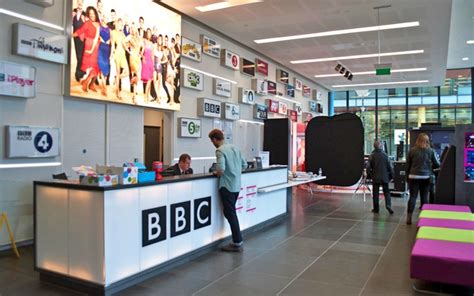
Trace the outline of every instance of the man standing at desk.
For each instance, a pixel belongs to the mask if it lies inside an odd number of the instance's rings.
[[[247,165],[240,151],[236,146],[229,144],[225,144],[224,139],[224,135],[222,131],[218,129],[214,129],[208,134],[211,141],[216,148],[216,169],[213,173],[219,177],[218,186],[220,195],[223,205],[223,209],[224,215],[230,225],[233,242],[221,248],[222,251],[231,252],[241,252],[243,249],[243,242],[235,206],[241,187],[241,172]]]
[[[179,162],[176,164],[168,168],[162,173],[164,176],[181,175],[193,174],[193,170],[190,166],[191,162],[191,156],[188,154],[181,154],[179,158]]]

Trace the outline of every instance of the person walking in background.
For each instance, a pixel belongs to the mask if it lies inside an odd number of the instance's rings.
[[[218,186],[223,208],[224,215],[230,226],[232,234],[232,243],[229,244],[221,248],[222,251],[231,252],[241,252],[243,249],[243,242],[238,217],[236,211],[236,203],[241,187],[241,172],[247,165],[240,151],[236,146],[229,144],[225,144],[223,131],[214,128],[208,135],[211,141],[216,148],[216,169],[213,173],[219,177]]]
[[[98,60],[99,36],[100,31],[99,28],[99,16],[97,11],[92,5],[86,8],[86,15],[88,19],[80,28],[73,33],[73,37],[83,36],[85,42],[84,51],[82,59],[81,71],[85,73],[84,75],[80,80],[82,85],[82,89],[85,93],[89,90],[96,91],[94,84],[96,78],[99,72]]]
[[[105,16],[101,16],[101,23],[99,37],[100,41],[99,46],[98,63],[100,71],[99,74],[99,84],[101,88],[101,93],[103,96],[107,96],[106,85],[107,78],[110,72],[111,35],[111,31],[106,20]]]
[[[373,206],[372,213],[379,213],[379,189],[381,185],[382,187],[385,199],[385,205],[387,210],[390,214],[394,213],[391,207],[391,199],[388,184],[391,179],[393,179],[394,173],[391,164],[387,155],[381,148],[381,143],[377,140],[375,140],[373,145],[374,149],[369,158],[368,167],[368,174],[372,177],[373,191]]]
[[[433,169],[439,168],[439,163],[434,152],[430,147],[430,143],[428,135],[424,133],[422,133],[417,136],[415,147],[411,148],[408,154],[406,164],[406,172],[408,176],[409,191],[410,195],[407,208],[407,215],[406,224],[410,225],[412,222],[412,215],[415,207],[418,194],[419,192],[422,205],[427,202],[429,192],[431,176],[433,173]]]

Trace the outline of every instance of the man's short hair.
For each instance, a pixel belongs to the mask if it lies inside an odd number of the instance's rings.
[[[211,140],[214,139],[219,141],[224,140],[224,135],[222,131],[218,129],[212,129],[214,130],[210,131],[209,135],[208,135]]]
[[[191,156],[188,154],[181,154],[179,158],[179,162],[184,162],[188,159],[191,160]]]

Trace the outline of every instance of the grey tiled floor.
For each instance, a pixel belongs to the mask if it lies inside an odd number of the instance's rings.
[[[361,196],[352,199],[350,195],[325,194],[317,193],[311,197],[306,191],[294,189],[293,211],[286,219],[279,223],[245,237],[245,249],[243,253],[232,254],[213,251],[189,262],[119,293],[119,295],[255,295],[414,295],[412,288],[414,281],[409,278],[409,254],[416,235],[416,227],[404,225],[405,200],[398,198],[393,198],[393,207],[395,214],[391,216],[383,210],[377,216],[371,213],[371,201],[364,202]],[[0,253],[0,296],[13,295],[81,295],[80,293],[40,282],[38,274],[33,271],[33,256],[31,247],[21,249],[22,257],[19,261],[9,253]]]

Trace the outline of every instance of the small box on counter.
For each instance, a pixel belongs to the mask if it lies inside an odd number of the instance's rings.
[[[156,177],[156,172],[152,171],[145,171],[141,172],[138,172],[138,181],[139,183],[154,182]]]
[[[85,185],[89,185],[102,186],[100,187],[106,186],[110,186],[117,185],[119,181],[119,179],[118,175],[104,175],[99,175],[80,176],[80,183]]]
[[[129,165],[124,165],[124,167],[112,166],[103,166],[97,165],[96,168],[96,172],[99,174],[103,174],[118,175],[119,177],[119,183],[125,185],[133,184],[137,184],[138,182],[138,167],[128,166]]]

